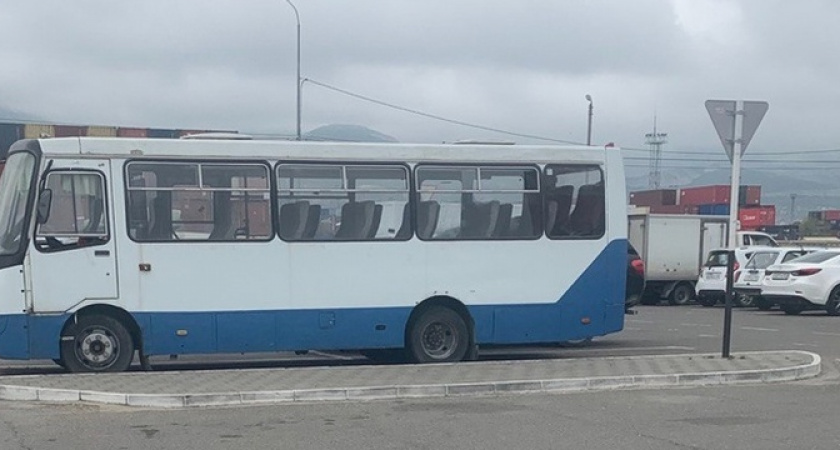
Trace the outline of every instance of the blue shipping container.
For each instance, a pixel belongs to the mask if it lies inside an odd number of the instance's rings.
[[[698,206],[698,214],[703,215],[729,215],[729,204],[702,204]]]

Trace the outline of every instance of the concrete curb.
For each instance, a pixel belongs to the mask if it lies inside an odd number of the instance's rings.
[[[453,384],[431,384],[285,390],[248,392],[181,394],[133,394],[64,389],[51,389],[26,386],[0,385],[0,399],[15,401],[39,401],[57,403],[72,403],[81,402],[163,409],[217,406],[256,405],[296,402],[390,400],[396,399],[543,393],[561,393],[638,388],[654,388],[684,386],[703,386],[794,381],[816,377],[821,373],[821,358],[818,354],[798,350],[790,352],[809,355],[812,359],[810,363],[788,367],[753,370],[729,371],[715,371],[679,374],[657,374],[535,380],[518,380]],[[779,352],[746,352],[750,354],[773,353]],[[706,355],[691,355],[701,357]]]

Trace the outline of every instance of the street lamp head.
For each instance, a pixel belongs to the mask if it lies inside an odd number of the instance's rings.
[[[586,100],[590,102],[592,101],[592,97],[588,94],[586,94],[585,97]]]

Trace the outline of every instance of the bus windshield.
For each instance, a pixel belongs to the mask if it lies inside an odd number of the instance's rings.
[[[20,251],[25,226],[24,221],[26,214],[27,200],[29,196],[36,158],[31,153],[14,153],[8,157],[5,169],[0,177],[0,255],[13,255]]]

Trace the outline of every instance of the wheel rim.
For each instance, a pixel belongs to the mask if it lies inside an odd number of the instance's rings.
[[[749,307],[753,306],[754,302],[754,301],[753,297],[744,295],[739,296],[739,300],[741,304],[741,306],[745,307]]]
[[[101,327],[92,327],[84,329],[79,335],[76,341],[76,355],[80,363],[92,370],[101,370],[110,367],[116,360],[120,352],[120,347],[118,338],[109,330]]]
[[[458,338],[457,330],[449,324],[438,321],[428,324],[424,329],[422,335],[422,347],[425,354],[435,359],[444,359],[449,357],[455,352],[455,344]]]

